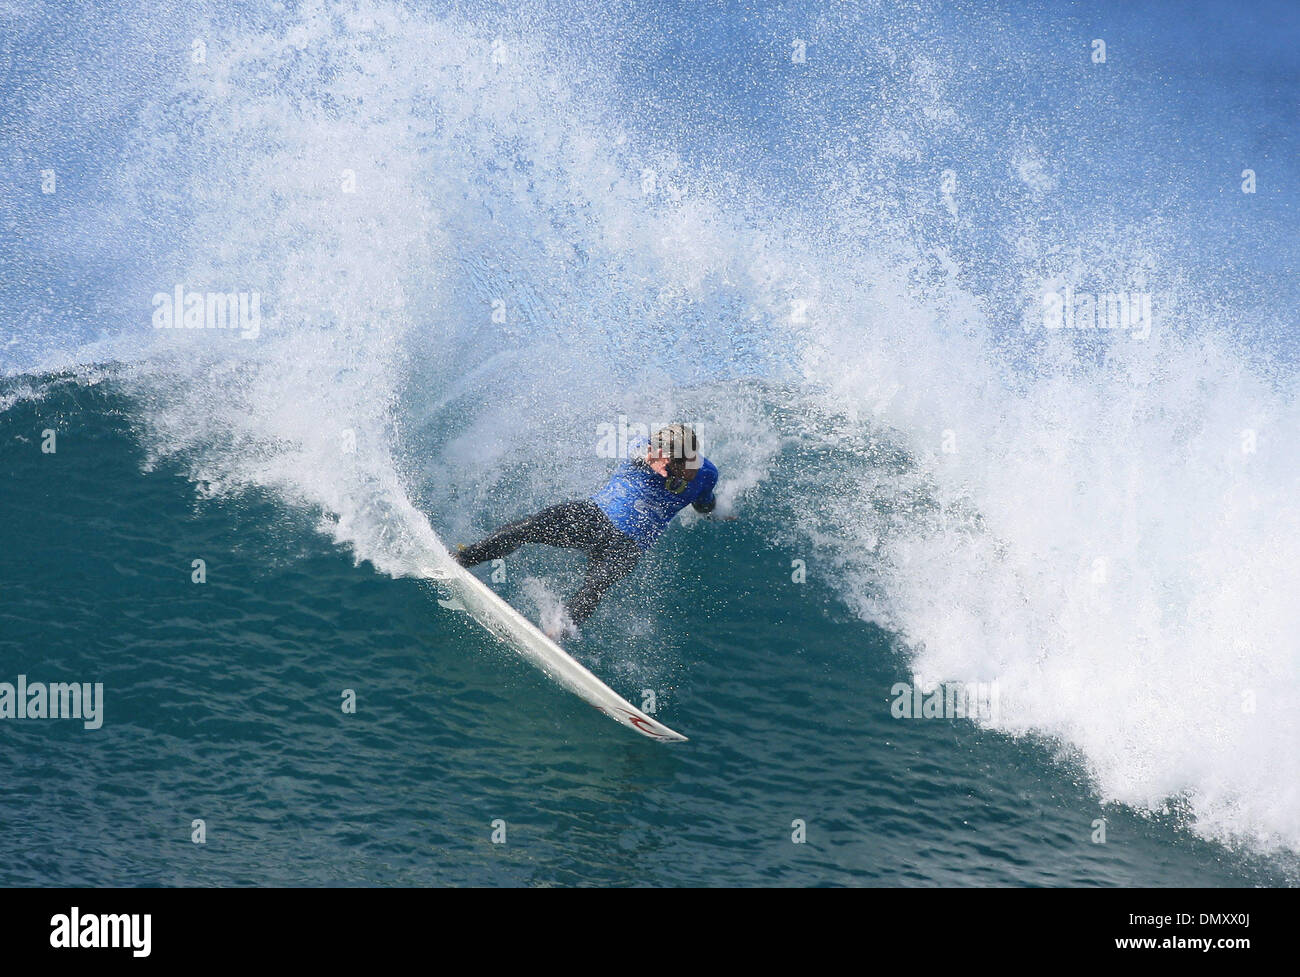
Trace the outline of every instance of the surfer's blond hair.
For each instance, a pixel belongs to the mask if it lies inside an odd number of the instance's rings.
[[[693,430],[687,425],[678,423],[670,425],[659,430],[650,439],[651,446],[665,454],[671,459],[670,466],[681,470],[698,468],[700,464],[698,440]]]

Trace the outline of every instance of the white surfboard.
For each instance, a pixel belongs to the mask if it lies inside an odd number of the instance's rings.
[[[445,607],[465,611],[480,625],[542,671],[546,675],[614,720],[650,738],[663,742],[685,742],[686,737],[663,725],[633,706],[606,685],[474,575],[448,558],[443,565],[428,570],[426,574],[451,590],[453,600],[439,602]]]

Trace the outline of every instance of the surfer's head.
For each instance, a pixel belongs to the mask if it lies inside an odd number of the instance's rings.
[[[660,473],[670,478],[684,478],[688,471],[692,471],[700,467],[698,440],[694,432],[690,427],[679,423],[660,429],[650,438],[649,457],[652,465],[658,470],[663,469]]]

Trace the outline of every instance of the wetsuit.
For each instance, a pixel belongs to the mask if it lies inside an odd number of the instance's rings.
[[[483,540],[454,554],[460,564],[468,567],[509,555],[526,542],[581,549],[589,558],[585,582],[565,603],[571,621],[579,625],[592,614],[607,588],[633,571],[643,554],[659,538],[677,512],[690,503],[700,512],[711,512],[715,504],[713,491],[718,479],[717,467],[701,456],[701,466],[691,481],[668,479],[655,473],[644,460],[646,440],[631,444],[628,451],[639,455],[621,463],[604,488],[589,498],[563,502],[501,528]]]

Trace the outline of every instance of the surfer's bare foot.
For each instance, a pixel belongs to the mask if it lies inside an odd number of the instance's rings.
[[[575,638],[579,636],[578,630],[568,617],[562,615],[556,620],[545,622],[542,626],[543,633],[549,638],[557,643],[566,638]]]

